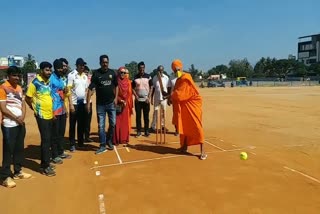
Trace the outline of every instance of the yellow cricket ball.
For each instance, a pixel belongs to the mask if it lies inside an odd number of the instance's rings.
[[[240,155],[240,159],[242,160],[246,160],[248,158],[248,154],[245,152],[241,152]]]

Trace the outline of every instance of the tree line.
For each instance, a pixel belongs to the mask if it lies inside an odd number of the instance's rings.
[[[316,63],[308,66],[294,59],[279,59],[267,57],[268,58],[263,57],[253,66],[246,58],[242,59],[234,59],[230,61],[228,65],[221,64],[213,67],[207,71],[203,71],[196,68],[194,64],[190,64],[192,66],[185,71],[189,72],[193,78],[197,78],[200,76],[206,78],[211,75],[226,74],[228,78],[232,79],[237,77],[258,78],[266,78],[270,77],[285,78],[289,76],[295,77],[320,76],[320,63]],[[22,70],[26,79],[27,73],[37,72],[34,55],[28,54],[26,61],[22,69]],[[135,60],[130,62],[124,65],[129,71],[131,77],[135,76],[138,72],[138,64]],[[150,73],[152,76],[156,75],[156,68]],[[167,71],[166,74],[171,73]]]

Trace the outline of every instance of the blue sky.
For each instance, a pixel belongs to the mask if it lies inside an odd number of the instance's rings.
[[[9,0],[1,2],[1,11],[0,56],[6,56],[11,54],[24,55],[30,53],[35,56],[37,61],[48,61],[52,62],[55,58],[66,57],[73,68],[77,57],[83,57],[91,69],[99,67],[98,61],[100,54],[108,54],[110,58],[110,67],[117,68],[132,61],[144,61],[148,72],[161,63],[169,72],[171,61],[176,58],[180,58],[184,63],[184,69],[188,69],[192,63],[198,69],[206,71],[219,64],[227,64],[232,59],[241,59],[246,57],[253,65],[262,57],[287,58],[289,54],[297,55],[297,47],[298,37],[311,34],[320,33],[320,0],[314,0],[228,0],[216,1],[212,0],[182,1],[174,0],[150,1],[139,1],[119,0],[115,1],[95,0],[88,1],[80,0],[76,1],[60,0],[31,0],[27,1]]]

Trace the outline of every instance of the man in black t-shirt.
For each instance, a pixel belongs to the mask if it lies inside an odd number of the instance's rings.
[[[113,151],[113,146],[112,141],[114,130],[116,122],[116,108],[118,92],[118,87],[116,75],[114,71],[109,68],[109,57],[106,55],[101,55],[100,58],[100,64],[101,68],[95,71],[95,74],[92,76],[87,95],[87,106],[86,106],[88,113],[90,110],[90,99],[93,93],[93,89],[95,89],[96,97],[96,108],[98,119],[98,128],[100,144],[100,148],[94,153],[99,154],[107,151],[107,144],[109,149]],[[106,118],[107,113],[108,115],[109,126],[107,136],[105,132]]]

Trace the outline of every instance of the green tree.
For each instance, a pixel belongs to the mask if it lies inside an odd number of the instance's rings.
[[[274,74],[278,77],[284,77],[288,75],[289,73],[293,71],[297,68],[298,68],[295,60],[293,59],[281,59],[279,60],[278,60],[273,64],[274,68]],[[301,66],[300,64],[299,66]],[[301,71],[302,73],[302,70]]]
[[[131,61],[130,63],[126,64],[125,63],[125,67],[129,70],[129,76],[132,80],[134,77],[138,72],[138,63],[135,61]]]
[[[263,57],[255,64],[254,69],[253,76],[256,77],[261,77],[265,76],[266,71],[267,67],[267,59]]]
[[[311,64],[308,68],[308,70],[307,68],[308,72],[313,73],[317,73],[315,74],[320,75],[320,63],[313,63],[315,64]]]
[[[226,65],[220,64],[222,65],[219,65],[210,69],[209,71],[208,69],[208,73],[209,75],[222,74],[227,74],[228,72],[228,67]]]
[[[228,71],[227,76],[235,78],[238,77],[252,77],[253,72],[253,68],[246,58],[245,59],[239,60],[231,60],[229,63],[229,67]]]
[[[23,84],[24,82],[23,86],[25,86],[27,83],[28,73],[35,73],[37,72],[37,68],[36,63],[34,56],[33,56],[30,54],[28,54],[26,58],[26,61],[21,70],[22,70],[23,80]]]
[[[190,73],[193,79],[195,79],[197,76],[199,72],[199,70],[195,68],[194,64],[191,64],[191,68],[188,69],[188,70]]]

